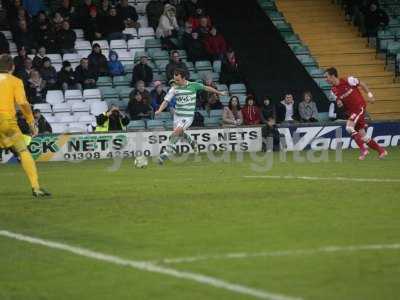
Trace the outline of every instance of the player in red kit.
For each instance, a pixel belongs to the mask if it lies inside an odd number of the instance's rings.
[[[365,84],[354,77],[349,77],[345,79],[341,78],[338,78],[338,73],[336,69],[332,67],[327,69],[325,72],[325,78],[328,83],[332,85],[332,92],[336,99],[337,104],[339,107],[343,107],[348,117],[346,128],[347,131],[355,141],[359,147],[361,152],[359,159],[363,161],[369,152],[366,145],[375,150],[379,153],[379,158],[383,158],[388,154],[386,150],[377,144],[374,140],[367,136],[365,130],[368,126],[365,120],[365,113],[367,104],[358,87],[359,87],[367,93],[369,102],[372,103],[375,101],[373,94]]]

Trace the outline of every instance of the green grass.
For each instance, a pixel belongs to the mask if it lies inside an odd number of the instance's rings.
[[[117,171],[110,172],[113,161],[89,161],[78,163],[43,163],[38,165],[43,185],[55,195],[51,200],[35,200],[31,198],[27,181],[18,165],[0,165],[0,229],[56,241],[134,260],[150,260],[243,252],[251,253],[268,251],[310,249],[333,245],[339,246],[400,243],[400,184],[393,182],[310,181],[274,179],[248,179],[243,175],[285,175],[331,177],[384,178],[400,179],[400,150],[392,148],[387,159],[379,162],[373,153],[363,162],[357,161],[357,151],[344,152],[342,162],[335,162],[334,152],[329,153],[329,162],[297,163],[289,153],[285,161],[280,161],[278,153],[273,156],[274,163],[270,172],[258,173],[252,170],[250,157],[246,154],[244,162],[211,162],[200,156],[202,162],[194,162],[193,156],[185,163],[167,163],[163,168],[151,163],[147,169],[135,169],[131,160],[125,160]],[[189,281],[119,266],[0,236],[0,300],[63,299],[136,299],[140,300],[193,299],[249,299],[253,298]],[[400,250],[381,250],[327,253],[235,259],[218,259],[168,265],[173,268],[207,275],[255,288],[305,299],[398,299],[400,292]]]

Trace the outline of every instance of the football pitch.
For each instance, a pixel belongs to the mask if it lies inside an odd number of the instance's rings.
[[[151,161],[146,169],[134,169],[132,160],[47,163],[38,164],[42,185],[55,195],[49,200],[33,199],[20,165],[0,165],[0,300],[72,300],[126,299],[145,300],[266,299],[277,300],[312,299],[400,299],[400,150],[389,147],[389,157],[379,161],[372,152],[365,161],[357,161],[357,150],[345,151],[339,158],[334,151],[325,153],[320,162],[305,160],[306,154],[259,154],[257,160],[247,153],[242,160],[232,153],[229,158],[209,160],[206,155],[190,156],[186,162],[168,162],[162,168]]]

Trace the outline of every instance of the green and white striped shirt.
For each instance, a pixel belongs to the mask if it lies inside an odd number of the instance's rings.
[[[182,86],[176,85],[172,86],[163,100],[170,102],[174,96],[176,100],[175,114],[178,116],[187,117],[193,117],[196,107],[196,97],[197,91],[204,90],[204,85],[200,83],[187,81],[187,84]]]

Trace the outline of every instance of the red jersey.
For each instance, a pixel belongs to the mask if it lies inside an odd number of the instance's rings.
[[[338,86],[332,86],[332,92],[336,97],[337,100],[341,100],[343,104],[345,112],[349,115],[355,113],[359,113],[361,109],[365,110],[366,104],[363,96],[358,88],[359,84],[359,80],[354,77],[348,77],[347,80],[341,78]]]

